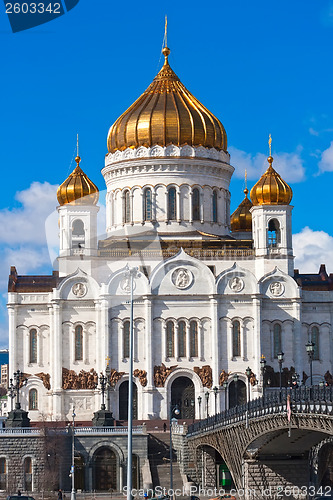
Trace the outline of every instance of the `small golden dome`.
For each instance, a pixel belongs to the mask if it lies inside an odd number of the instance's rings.
[[[142,146],[149,147],[155,145],[165,146],[172,144],[179,146],[187,144],[193,146],[202,146],[227,151],[227,136],[224,128],[220,121],[197,100],[184,86],[168,64],[168,56],[170,52],[169,47],[164,47],[163,52],[165,59],[164,65],[151,84],[143,94],[120,116],[110,128],[107,141],[108,151],[112,153],[118,150],[124,150],[129,147],[134,148]]]
[[[75,159],[77,166],[69,176],[59,187],[57,191],[57,197],[58,201],[61,206],[70,203],[77,205],[96,205],[99,198],[99,191],[97,187],[88,177],[83,171],[79,165],[81,159],[78,155]]]
[[[231,224],[231,232],[247,232],[252,231],[252,215],[250,211],[252,205],[251,201],[247,198],[248,192],[247,187],[244,191],[245,197],[238,207],[233,213],[230,220]]]
[[[267,160],[269,164],[268,168],[251,190],[250,195],[253,205],[288,205],[292,198],[293,193],[291,188],[272,167],[273,157],[269,156]]]

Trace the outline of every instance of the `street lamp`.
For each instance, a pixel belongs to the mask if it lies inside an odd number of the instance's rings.
[[[314,349],[315,345],[312,341],[308,341],[305,347],[308,355],[310,367],[310,383],[311,387],[313,385],[312,366],[313,357],[314,353]]]
[[[127,293],[130,292],[130,321],[129,344],[129,377],[128,400],[128,432],[127,455],[127,500],[132,500],[132,446],[133,436],[132,437],[133,428],[133,358],[133,301],[134,279],[140,276],[136,267],[130,268],[127,263],[125,274],[125,282],[123,288]]]
[[[210,417],[209,416],[208,406],[209,402],[209,393],[207,390],[205,394],[206,402],[206,418]]]
[[[75,461],[74,463],[75,457],[75,441],[74,443],[75,435],[75,416],[76,416],[75,412],[75,408],[73,405],[72,420],[72,455],[71,476],[71,481],[72,485],[71,496],[71,500],[76,500],[75,483]]]
[[[227,398],[228,382],[226,381],[224,381],[222,385],[223,385],[223,387],[225,394],[225,410],[227,410]]]
[[[250,396],[250,379],[252,372],[251,368],[249,367],[245,370],[246,378],[247,376],[248,386],[248,399],[247,397],[248,402],[248,406],[249,408]]]
[[[215,416],[216,418],[217,410],[217,400],[218,388],[216,385],[213,389],[214,396],[215,400]]]
[[[173,465],[172,463],[173,459],[172,438],[172,427],[173,415],[176,419],[180,414],[180,410],[177,404],[173,406],[171,401],[170,404],[170,420],[169,424],[170,436],[170,445],[169,443],[170,451],[170,491],[172,500],[174,498],[173,489]]]
[[[261,356],[260,365],[262,378],[263,396],[263,400],[264,402],[265,394],[265,378],[264,380],[266,365],[266,361],[264,355]]]
[[[198,396],[197,401],[198,399],[199,411],[199,418],[201,421],[201,409],[202,397],[200,396]]]
[[[282,366],[284,359],[284,354],[281,350],[277,355],[279,367],[279,397],[280,403],[282,400]]]

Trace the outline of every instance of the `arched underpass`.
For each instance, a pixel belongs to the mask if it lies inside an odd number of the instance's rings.
[[[236,488],[248,491],[255,492],[257,498],[264,498],[287,490],[289,498],[306,498],[301,494],[308,490],[311,480],[319,478],[310,473],[311,457],[310,450],[314,447],[320,448],[319,444],[328,438],[333,436],[333,419],[332,415],[293,413],[289,423],[285,412],[277,414],[262,415],[248,421],[242,421],[223,426],[211,426],[201,430],[200,434],[187,436],[187,442],[195,462],[200,451],[200,447],[209,446],[217,450],[230,471]],[[320,474],[325,477],[329,474],[328,469],[332,471],[331,454],[327,452],[325,471]],[[195,473],[195,480],[201,485],[200,470]],[[243,498],[251,498],[246,493]]]

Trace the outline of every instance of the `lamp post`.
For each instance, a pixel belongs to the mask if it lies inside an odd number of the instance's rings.
[[[14,384],[13,385],[13,380],[11,377],[7,392],[9,396],[11,399],[11,412],[13,409],[13,400],[16,394],[16,390]]]
[[[129,377],[128,400],[128,432],[127,455],[127,500],[132,500],[132,444],[133,438],[132,434],[133,430],[133,358],[133,326],[134,322],[133,317],[133,301],[134,279],[139,276],[138,270],[136,267],[130,268],[127,264],[125,272],[125,282],[123,288],[128,293],[130,293],[130,321],[129,344]]]
[[[105,400],[105,394],[107,382],[107,377],[102,373],[101,372],[99,379],[101,388],[102,398],[102,402],[101,409],[104,410],[106,409]]]
[[[215,386],[214,385],[213,390],[215,401],[215,418],[216,420],[217,408],[217,400],[218,388],[219,387]]]
[[[281,350],[277,355],[279,367],[279,397],[280,403],[282,400],[282,366],[284,359],[284,354]]]
[[[108,355],[106,359],[107,363],[105,370],[105,374],[107,382],[106,383],[107,398],[107,402],[106,407],[107,407],[107,411],[110,411],[110,390],[111,386],[110,381],[111,369],[109,364],[110,358]]]
[[[206,418],[210,417],[209,416],[208,406],[209,402],[209,393],[207,390],[205,394],[206,404]]]
[[[312,387],[313,383],[312,366],[312,364],[315,344],[311,341],[308,341],[305,347],[307,352],[310,366],[310,384]]]
[[[72,486],[71,495],[71,500],[76,500],[75,483],[75,461],[74,463],[75,457],[75,440],[74,442],[75,436],[75,416],[76,416],[75,412],[75,408],[73,405],[72,420],[72,455],[71,476],[71,482]]]
[[[192,414],[192,423],[194,423],[195,415],[195,402],[192,398],[190,402]]]
[[[172,426],[173,416],[177,418],[180,414],[180,411],[178,405],[172,405],[172,402],[170,402],[170,420],[169,424],[170,436],[170,445],[169,443],[170,451],[170,492],[172,500],[174,498],[173,487],[173,465],[172,463],[173,459],[172,438]]]
[[[198,399],[199,411],[199,418],[201,421],[201,409],[202,397],[200,396],[198,396],[197,401]]]
[[[260,365],[262,378],[263,396],[263,401],[264,403],[265,395],[265,378],[264,380],[265,375],[266,363],[265,357],[263,355],[261,356]]]
[[[247,378],[248,384],[248,395],[247,399],[248,405],[247,405],[249,409],[250,395],[250,379],[252,372],[251,368],[249,367],[248,366],[245,372]]]
[[[226,381],[223,382],[223,387],[225,395],[225,410],[227,410],[227,398],[228,382]]]

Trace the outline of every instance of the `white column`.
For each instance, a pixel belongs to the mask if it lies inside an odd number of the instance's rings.
[[[60,302],[52,300],[53,316],[53,331],[51,332],[51,338],[53,338],[53,352],[51,358],[52,362],[51,385],[53,392],[53,416],[56,418],[62,418],[61,391],[62,393],[62,321],[62,314]]]
[[[227,329],[227,352],[228,360],[232,360],[233,358],[233,337],[232,333],[233,333],[232,321],[228,319],[226,327]]]
[[[200,222],[203,223],[204,223],[204,191],[200,191],[199,194],[199,202],[200,218]]]
[[[189,361],[191,359],[190,352],[190,322],[186,322],[186,356]]]
[[[124,359],[124,326],[122,321],[120,324],[120,326],[118,322],[118,324],[120,332],[120,338],[119,347],[120,345],[119,359],[122,360]],[[117,328],[118,330],[118,327]]]
[[[145,205],[144,193],[142,189],[140,190],[141,204],[141,224],[144,224],[145,220],[144,214],[145,210],[145,208],[144,203]]]
[[[133,208],[134,203],[133,202],[134,196],[133,192],[130,192],[130,223],[133,224],[134,218],[134,212]]]
[[[166,322],[163,322],[162,325],[162,336],[161,334],[162,340],[162,347],[161,345],[162,359],[163,361],[167,361],[167,358],[166,353],[167,355],[166,348]]]
[[[180,201],[180,190],[178,186],[176,189],[176,212],[177,210],[176,216],[177,222],[181,222],[181,216],[180,211],[181,206]]]
[[[169,202],[168,204],[169,198],[168,193],[168,189],[166,189],[165,194],[165,222],[168,222],[169,218],[168,219],[169,213]]]
[[[254,350],[253,350],[255,357],[253,371],[256,375],[258,380],[260,379],[260,369],[261,347],[261,300],[255,296],[253,298],[253,306],[254,328]]]
[[[190,186],[189,197],[189,223],[192,223],[193,219],[193,211],[192,198],[193,194],[192,189]]]
[[[204,334],[203,325],[201,321],[199,323],[198,342],[198,356],[200,361],[204,360],[203,359],[203,352],[204,338]]]
[[[110,333],[108,313],[109,308],[109,304],[107,298],[102,298],[100,304],[100,330],[97,329],[97,322],[96,325],[96,339],[98,336],[98,332],[102,333],[101,334],[101,339],[103,339],[104,351],[102,354],[104,355],[104,368],[106,365],[106,357],[108,356],[110,359],[109,363],[111,363],[112,353],[110,350]]]
[[[293,304],[294,312],[294,324],[293,328],[294,338],[294,351],[293,355],[295,363],[295,372],[301,374],[303,369],[302,366],[302,352],[304,352],[305,348],[302,344],[302,332],[301,309],[301,303],[300,299],[296,299]]]
[[[154,188],[152,191],[152,221],[156,221],[157,215],[156,197],[156,192]]]
[[[145,354],[146,358],[145,363],[147,374],[147,384],[148,388],[153,387],[153,362],[154,340],[153,328],[152,315],[152,305],[150,299],[147,297],[144,298],[145,310]]]
[[[9,323],[9,370],[8,374],[9,378],[11,377],[14,372],[18,368],[17,357],[18,348],[17,341],[16,331],[17,313],[16,306],[13,304],[8,304],[7,309],[8,307]]]
[[[212,372],[213,386],[219,386],[219,372],[218,374],[219,360],[220,356],[219,353],[218,330],[217,312],[217,308],[218,302],[214,297],[210,297],[211,321],[211,328],[212,350]]]
[[[178,360],[179,356],[179,339],[178,335],[179,335],[178,327],[178,323],[176,322],[174,325],[174,356],[176,361]]]

